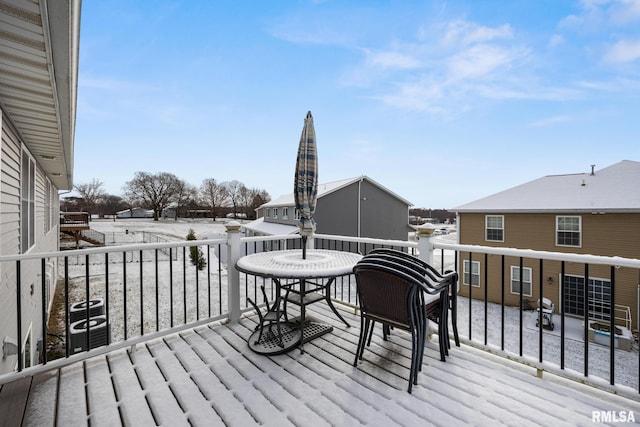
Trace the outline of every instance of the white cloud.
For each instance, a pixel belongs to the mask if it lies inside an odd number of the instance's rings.
[[[621,40],[610,47],[604,55],[604,59],[609,62],[615,62],[620,63],[633,62],[640,59],[640,40]]]
[[[500,68],[509,66],[514,60],[517,54],[507,49],[496,46],[484,44],[480,44],[472,47],[460,53],[453,56],[447,61],[450,78],[456,80],[460,79],[481,78],[490,74]]]
[[[558,116],[554,116],[541,119],[534,122],[530,123],[530,126],[535,127],[545,127],[550,126],[561,123],[565,123],[571,121],[572,117],[565,115],[560,115]]]
[[[640,0],[620,0],[616,2],[613,2],[609,12],[609,16],[612,23],[618,25],[624,25],[636,21],[640,19]]]
[[[422,63],[416,58],[409,54],[396,51],[381,51],[379,52],[368,52],[367,61],[370,65],[387,69],[389,68],[402,69],[409,69],[418,68]]]
[[[445,114],[446,110],[441,106],[446,90],[446,85],[423,81],[424,82],[406,83],[400,83],[396,85],[396,90],[378,97],[387,105],[407,110],[418,111],[425,111],[436,114]]]
[[[550,38],[549,42],[549,46],[551,47],[555,47],[561,45],[565,43],[565,40],[563,36],[556,34],[555,34]]]
[[[457,20],[448,24],[445,34],[441,41],[446,45],[468,45],[478,43],[482,43],[498,39],[509,39],[513,37],[513,31],[508,23],[495,28],[478,25],[478,24],[462,20]]]

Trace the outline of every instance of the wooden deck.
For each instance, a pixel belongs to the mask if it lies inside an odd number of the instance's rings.
[[[410,395],[406,392],[409,369],[409,337],[403,332],[394,332],[390,341],[384,342],[378,327],[371,347],[365,350],[364,359],[355,369],[352,365],[359,329],[359,318],[345,311],[345,317],[353,326],[346,329],[324,304],[317,304],[308,310],[315,318],[332,323],[335,331],[305,345],[305,353],[295,350],[287,354],[269,357],[257,355],[249,350],[246,341],[255,325],[255,316],[247,316],[235,325],[212,324],[140,344],[133,354],[123,349],[0,386],[0,426],[75,426],[79,425],[104,426],[123,425],[132,426],[237,426],[258,425],[332,426],[499,425],[592,425],[592,411],[615,411],[615,415],[632,412],[640,422],[640,402],[548,374],[537,379],[535,370],[468,346],[453,348],[447,362],[440,362],[436,341],[429,342],[418,384]]]

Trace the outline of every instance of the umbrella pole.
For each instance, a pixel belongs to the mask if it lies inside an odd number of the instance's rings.
[[[306,259],[306,252],[307,236],[303,235],[302,238],[302,259]]]

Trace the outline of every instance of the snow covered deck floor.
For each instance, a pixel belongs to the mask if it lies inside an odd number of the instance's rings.
[[[447,362],[440,362],[436,342],[429,342],[418,384],[410,395],[406,392],[409,369],[409,338],[404,332],[394,331],[390,342],[383,343],[379,327],[358,368],[352,366],[359,330],[359,317],[344,313],[353,327],[346,329],[323,303],[309,308],[312,317],[333,323],[333,332],[305,345],[305,353],[295,350],[285,355],[266,357],[250,352],[246,341],[255,325],[255,316],[245,317],[236,325],[213,324],[140,344],[134,354],[119,350],[3,386],[0,398],[12,397],[14,410],[20,406],[20,394],[10,394],[11,390],[27,389],[23,425],[155,426],[216,426],[270,425],[275,426],[337,426],[492,425],[592,425],[592,413],[603,411],[610,417],[629,416],[630,411],[640,421],[640,402],[547,374],[537,379],[535,370],[467,346],[453,348]],[[19,415],[8,419],[5,414],[0,419],[0,425],[20,425]]]

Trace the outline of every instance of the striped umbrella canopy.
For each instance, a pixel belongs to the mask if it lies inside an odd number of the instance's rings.
[[[316,139],[312,115],[309,110],[304,121],[304,125],[300,139],[297,157],[295,173],[294,188],[295,207],[299,211],[300,221],[299,225],[300,229],[300,234],[303,238],[303,249],[307,237],[313,234],[315,230],[315,223],[313,216],[316,206],[318,181]]]

